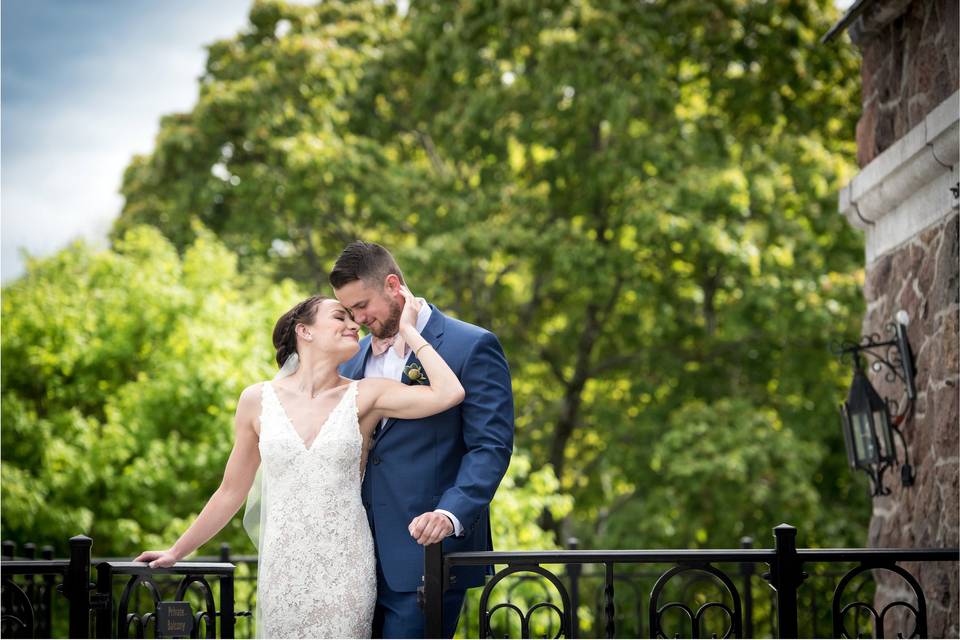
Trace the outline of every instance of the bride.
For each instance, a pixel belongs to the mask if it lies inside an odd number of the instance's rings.
[[[336,300],[317,295],[305,300],[283,315],[274,328],[273,341],[281,371],[274,380],[255,384],[242,391],[235,415],[235,442],[220,484],[194,522],[168,550],[143,552],[134,560],[148,562],[150,567],[170,567],[218,533],[244,504],[262,462],[262,508],[260,513],[257,628],[260,637],[370,637],[377,585],[374,545],[359,490],[373,429],[384,417],[418,419],[450,409],[464,400],[464,390],[455,374],[416,329],[418,303],[404,287],[405,304],[400,321],[400,335],[422,365],[431,384],[406,385],[389,379],[369,378],[357,381],[340,377],[337,367],[358,352],[358,325]]]

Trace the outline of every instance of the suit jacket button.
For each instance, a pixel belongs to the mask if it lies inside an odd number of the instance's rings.
[[[377,465],[379,465],[381,461],[379,457],[378,456],[374,456],[372,459],[372,464]]]

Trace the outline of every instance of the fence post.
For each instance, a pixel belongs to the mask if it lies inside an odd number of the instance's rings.
[[[441,638],[443,634],[443,557],[442,542],[425,546],[424,559],[424,596],[425,638]]]
[[[64,590],[69,602],[69,638],[90,638],[90,570],[92,539],[83,535],[73,536],[69,541],[70,551],[70,560],[65,580]]]
[[[220,545],[220,562],[225,563],[230,563],[230,554],[231,548],[229,544],[225,542]]]
[[[2,558],[13,559],[14,557],[16,547],[15,543],[11,540],[6,540],[2,542]]]
[[[52,616],[53,594],[56,588],[56,577],[51,574],[44,574],[43,579],[44,588],[42,592],[41,607],[41,614],[39,617],[37,625],[37,637],[52,637]],[[53,546],[46,545],[41,548],[41,558],[44,560],[53,560],[54,554]]]
[[[755,572],[755,568],[753,564],[749,562],[742,562],[740,565],[740,573],[743,579],[743,584],[742,589],[743,593],[744,615],[744,637],[749,638],[754,638],[753,627],[753,608],[752,577]],[[753,540],[750,536],[741,537],[740,544],[741,549],[751,549],[753,546]]]
[[[775,557],[770,573],[770,583],[776,592],[778,628],[777,629],[777,638],[798,638],[798,613],[797,590],[804,577],[801,571],[802,564],[799,559],[796,546],[797,529],[787,524],[781,524],[774,528],[775,542]]]
[[[97,575],[96,586],[99,605],[95,615],[96,619],[95,628],[97,638],[110,638],[114,637],[113,585],[113,570],[108,562],[100,562],[97,567]]]
[[[225,639],[235,637],[235,613],[234,590],[234,574],[227,576],[220,576],[220,638]]]
[[[38,589],[35,574],[24,574],[23,578],[26,583],[24,587],[31,605],[34,609],[35,621],[35,631],[39,631],[43,623],[42,619],[43,613],[42,608],[42,603],[38,602]],[[23,556],[28,560],[36,560],[36,544],[32,543],[27,543],[23,545]],[[37,611],[38,604],[41,610]]]
[[[579,586],[579,579],[581,574],[582,568],[581,564],[572,563],[566,565],[566,570],[570,584],[571,616],[571,628],[568,632],[568,638],[579,638],[579,622],[578,609],[580,601]],[[577,550],[579,545],[579,540],[575,537],[569,537],[567,541],[567,548],[570,550]]]

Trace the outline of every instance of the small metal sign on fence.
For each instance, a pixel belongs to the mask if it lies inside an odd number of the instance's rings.
[[[183,601],[163,601],[156,604],[157,625],[156,630],[158,636],[173,637],[189,637],[194,625],[194,618],[190,603]]]

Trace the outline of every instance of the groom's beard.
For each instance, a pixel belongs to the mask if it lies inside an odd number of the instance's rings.
[[[394,301],[389,301],[390,309],[389,315],[384,321],[377,323],[377,329],[368,327],[373,335],[381,339],[389,338],[397,334],[399,330],[399,322],[403,309],[402,305],[398,302]]]

